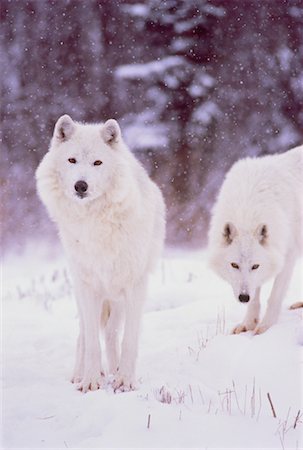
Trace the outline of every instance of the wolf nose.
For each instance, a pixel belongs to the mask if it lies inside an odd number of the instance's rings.
[[[240,294],[239,297],[239,301],[243,303],[247,303],[249,301],[250,297],[249,295],[245,294]]]
[[[86,192],[88,188],[88,184],[85,181],[81,180],[76,182],[74,187],[76,191],[80,194],[82,194]]]

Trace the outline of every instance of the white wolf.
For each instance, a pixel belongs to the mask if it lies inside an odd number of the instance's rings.
[[[135,368],[137,356],[139,328],[149,273],[154,266],[162,251],[165,232],[165,206],[161,192],[148,176],[144,169],[129,150],[123,141],[118,123],[113,118],[102,124],[81,124],[73,121],[67,114],[57,120],[49,150],[41,162],[36,172],[37,190],[53,221],[57,224],[73,280],[80,320],[80,328],[74,372],[72,380],[84,392],[102,387],[105,370],[101,362],[101,351],[99,339],[100,325],[104,325],[104,331],[109,373],[115,373],[113,384],[114,389],[128,390],[135,388]],[[122,344],[120,335],[123,329]]]
[[[209,234],[209,258],[211,267],[223,278],[231,284],[236,298],[243,302],[248,302],[248,309],[243,322],[234,329],[234,333],[240,333],[251,329],[256,334],[264,332],[278,320],[282,300],[286,293],[296,260],[303,247],[302,225],[303,211],[303,145],[282,154],[241,160],[234,165],[226,176],[213,211]],[[275,278],[264,319],[259,324],[260,302],[260,289],[262,284],[271,277]]]

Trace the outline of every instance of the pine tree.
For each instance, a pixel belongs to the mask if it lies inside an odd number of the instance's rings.
[[[163,134],[163,128],[166,134],[168,150],[165,159],[158,157],[158,168],[164,163],[165,170],[156,179],[170,182],[171,186],[165,189],[171,205],[170,214],[174,215],[174,223],[180,223],[180,233],[184,235],[192,233],[191,214],[186,212],[192,201],[196,200],[203,183],[203,174],[210,166],[212,149],[211,134],[214,128],[219,108],[210,98],[215,85],[215,80],[210,73],[211,64],[217,57],[217,37],[220,21],[224,15],[224,8],[214,7],[210,1],[184,0],[172,0],[166,1],[150,0],[141,4],[141,14],[138,13],[138,5],[128,5],[127,13],[139,22],[138,29],[143,30],[145,39],[148,43],[148,59],[141,63],[125,66],[118,69],[118,75],[134,87],[129,87],[131,96],[135,89],[144,89],[146,102],[142,101],[144,111],[152,109],[153,113],[147,120],[155,126],[155,131]]]

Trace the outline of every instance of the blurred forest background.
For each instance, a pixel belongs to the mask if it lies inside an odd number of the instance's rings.
[[[115,117],[120,123],[125,139],[164,193],[168,209],[168,242],[172,244],[205,244],[211,208],[225,173],[236,160],[247,155],[262,155],[284,151],[303,142],[303,0],[103,0],[1,0],[1,114],[2,124],[1,173],[2,243],[7,248],[13,244],[21,247],[32,238],[53,239],[55,232],[35,192],[34,170],[47,150],[55,122],[60,115],[67,112],[75,120],[96,122]]]

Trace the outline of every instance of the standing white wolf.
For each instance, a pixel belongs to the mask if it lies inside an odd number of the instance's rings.
[[[278,320],[281,304],[287,290],[296,259],[302,250],[303,242],[302,230],[303,207],[303,145],[283,154],[239,160],[228,173],[220,191],[213,213],[209,234],[209,254],[211,267],[223,278],[231,284],[236,297],[241,302],[248,302],[248,309],[243,322],[234,329],[234,333],[240,333],[251,329],[256,334],[264,332]],[[260,302],[260,289],[262,284],[271,277],[275,278],[264,319],[259,324]]]
[[[118,123],[113,118],[102,124],[81,124],[73,121],[67,114],[57,120],[49,151],[41,162],[36,173],[38,192],[52,219],[58,226],[60,237],[66,253],[73,281],[80,319],[80,331],[78,340],[75,369],[72,380],[84,392],[102,387],[105,370],[101,362],[101,351],[99,339],[100,325],[104,325],[105,341],[109,372],[115,374],[113,389],[129,390],[135,387],[135,368],[137,356],[139,329],[149,273],[154,266],[161,253],[165,234],[165,206],[161,192],[148,176],[146,172],[127,147],[123,141]],[[120,343],[122,330],[124,339]]]

